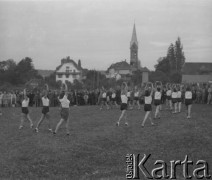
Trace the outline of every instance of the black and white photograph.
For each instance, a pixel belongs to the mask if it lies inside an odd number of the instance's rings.
[[[184,180],[189,179],[212,179],[212,0],[0,0],[0,180],[83,180],[168,179]]]

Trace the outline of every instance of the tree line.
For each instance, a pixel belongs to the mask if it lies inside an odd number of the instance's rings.
[[[4,61],[0,61],[0,82],[1,86],[5,85],[6,86],[20,86],[32,79],[41,79],[43,78],[39,75],[37,70],[35,70],[32,59],[29,57],[27,57],[23,59],[19,62],[17,64],[13,59],[9,59]]]
[[[20,62],[16,63],[13,59],[9,59],[4,61],[0,61],[0,89],[3,86],[7,87],[10,86],[23,86],[32,79],[39,79],[43,81],[43,83],[48,83],[50,87],[56,89],[60,88],[62,83],[60,81],[56,82],[56,71],[49,76],[44,79],[38,72],[34,67],[32,58],[28,57],[24,57]],[[168,82],[180,83],[182,76],[182,68],[185,62],[185,58],[183,50],[183,46],[179,37],[178,37],[174,45],[172,42],[168,48],[166,56],[159,58],[155,67],[155,71],[150,72],[149,77],[150,81],[154,82],[157,81],[161,81],[165,83]],[[83,89],[81,88],[93,89],[98,88],[103,86],[106,88],[113,87],[117,85],[121,85],[123,81],[122,79],[116,81],[116,79],[109,79],[103,74],[98,71],[94,70],[86,70],[85,78],[80,81],[76,80],[75,79],[73,83],[67,82],[69,88],[76,89]],[[129,75],[130,83],[133,84],[142,84],[142,73],[139,69],[133,73],[133,75]]]
[[[156,65],[155,66],[155,71],[150,73],[150,80],[155,81],[172,82],[176,83],[180,83],[182,79],[182,69],[186,59],[183,50],[183,46],[179,37],[178,37],[175,43],[176,44],[171,43],[167,51],[167,55],[164,57],[159,58]]]

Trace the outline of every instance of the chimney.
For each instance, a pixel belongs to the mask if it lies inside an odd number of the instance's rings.
[[[81,60],[79,58],[78,63],[78,67],[81,68]]]

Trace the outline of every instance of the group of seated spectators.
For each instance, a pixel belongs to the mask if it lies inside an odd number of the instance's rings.
[[[96,105],[100,103],[101,95],[103,91],[107,93],[107,97],[110,97],[113,91],[114,92],[115,90],[116,96],[116,100],[117,104],[119,104],[121,100],[120,96],[121,96],[120,86],[115,87],[117,88],[111,88],[107,90],[102,88],[93,90],[85,90],[87,89],[79,90],[70,90],[68,99],[69,99],[71,103],[69,104],[74,105]],[[212,102],[212,85],[208,83],[202,84],[195,83],[191,85],[192,91],[192,95],[193,103],[204,104],[211,104]],[[0,91],[0,107],[20,107],[23,97],[23,91],[20,91],[16,90],[14,91]],[[42,105],[41,99],[43,95],[42,90],[40,91],[36,91],[30,90],[32,91],[27,91],[28,96],[30,100],[29,105],[29,106],[33,107],[41,107]],[[59,106],[59,102],[58,97],[61,91],[57,90],[49,90],[48,96],[50,100],[50,105],[51,107],[55,107]],[[142,93],[142,88],[140,88],[141,93],[140,97],[141,103],[143,98]],[[131,92],[133,92],[134,87],[131,87]],[[166,89],[164,84],[164,91]],[[131,93],[132,95],[132,100],[133,98],[133,93]],[[108,101],[110,101],[110,98],[108,98]]]

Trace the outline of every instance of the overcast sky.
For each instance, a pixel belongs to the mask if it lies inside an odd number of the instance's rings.
[[[181,38],[187,62],[212,62],[212,0],[80,0],[58,1],[4,1],[0,0],[0,61],[9,59],[13,59],[18,62],[25,57],[32,57],[36,69],[49,69],[53,70],[59,65],[62,58],[68,56],[74,60],[81,59],[83,68],[106,70],[111,64],[125,59],[129,62],[130,56],[130,51],[129,47],[133,29],[133,25],[135,21],[138,41],[139,45],[138,56],[142,65],[147,67],[153,70],[158,58],[166,55],[168,46],[176,41],[178,36]]]

